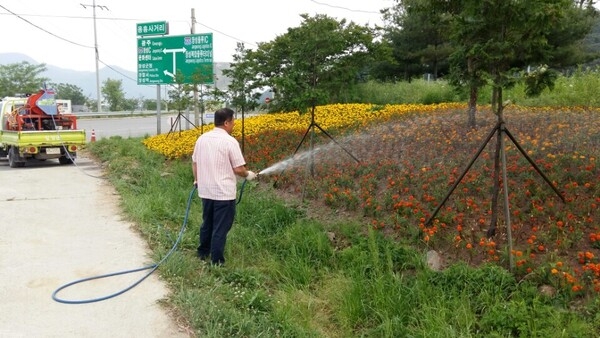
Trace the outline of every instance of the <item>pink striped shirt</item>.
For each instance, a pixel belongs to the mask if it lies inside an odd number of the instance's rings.
[[[214,129],[200,136],[196,142],[192,157],[192,161],[196,163],[197,167],[197,177],[198,193],[199,197],[215,200],[236,200],[236,177],[233,168],[245,165],[245,160],[242,154],[238,141],[221,128],[214,128]]]

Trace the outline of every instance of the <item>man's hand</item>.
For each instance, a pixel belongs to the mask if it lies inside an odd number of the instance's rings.
[[[257,174],[252,171],[248,171],[248,173],[246,177],[246,180],[250,181],[255,179],[257,176]]]
[[[196,189],[198,187],[197,182],[198,181],[194,181],[193,185]]]

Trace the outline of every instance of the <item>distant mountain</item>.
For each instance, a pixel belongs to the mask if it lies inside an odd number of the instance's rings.
[[[99,69],[100,86],[108,78],[115,80],[122,80],[122,86],[126,98],[138,98],[142,97],[148,99],[156,98],[156,86],[152,85],[137,85],[137,73],[126,70],[112,65],[109,67],[104,66]],[[43,76],[49,78],[51,82],[72,84],[81,88],[84,95],[92,99],[96,99],[96,73],[88,71],[77,71],[46,64],[47,71],[41,74]],[[17,63],[25,61],[36,66],[39,62],[24,54],[16,53],[0,53],[0,64],[6,64]],[[220,62],[216,62],[214,66],[217,79],[217,87],[221,89],[226,89],[230,82],[230,79],[222,75],[223,70],[229,68],[230,63]]]

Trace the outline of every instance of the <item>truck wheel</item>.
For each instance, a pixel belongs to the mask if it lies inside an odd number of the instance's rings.
[[[25,163],[24,161],[19,161],[20,158],[17,147],[11,147],[9,150],[8,154],[8,158],[9,166],[12,168],[22,167],[26,164]]]
[[[58,158],[59,162],[59,163],[64,165],[65,164],[71,164],[73,163],[72,159],[66,156],[62,156]]]

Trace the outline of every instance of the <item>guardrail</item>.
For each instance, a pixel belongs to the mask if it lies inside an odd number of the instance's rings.
[[[117,111],[115,112],[77,112],[73,114],[79,118],[97,118],[118,117],[126,117],[145,116],[149,116],[156,115],[156,111]],[[177,114],[177,112],[161,112],[161,115],[166,115]]]
[[[77,112],[73,114],[79,118],[102,118],[125,117],[139,117],[156,116],[156,111],[117,111],[115,112]],[[161,116],[169,116],[179,114],[175,111],[161,112]],[[212,119],[214,116],[214,112],[204,112],[204,119]],[[257,112],[247,112],[246,115],[249,116],[253,116],[265,113],[267,113],[263,111]],[[194,113],[190,111],[189,116],[193,117]],[[185,112],[181,114],[187,116],[188,116]],[[240,116],[242,114],[237,114]]]

